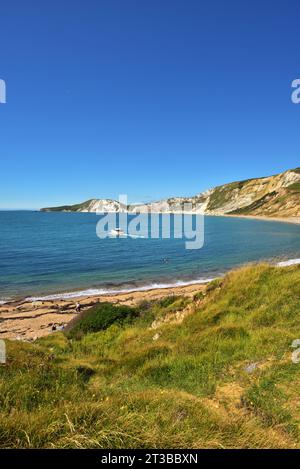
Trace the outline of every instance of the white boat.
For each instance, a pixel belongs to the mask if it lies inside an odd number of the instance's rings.
[[[119,228],[114,228],[116,229],[112,229],[110,232],[111,235],[116,236],[120,236],[125,234],[123,230]]]

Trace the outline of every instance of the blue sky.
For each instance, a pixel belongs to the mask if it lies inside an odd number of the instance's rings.
[[[272,174],[300,165],[300,106],[291,103],[291,81],[300,77],[299,29],[300,1],[217,0],[212,1],[174,0],[43,0],[12,0],[1,2],[0,55],[0,78],[7,82],[7,104],[0,104],[0,208],[38,208],[44,206],[80,202],[93,197],[117,198],[119,193],[127,193],[131,201],[146,201],[174,195],[192,195],[215,185],[246,178]]]

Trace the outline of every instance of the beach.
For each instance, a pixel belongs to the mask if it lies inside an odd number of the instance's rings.
[[[160,288],[143,291],[135,291],[110,295],[92,296],[83,296],[78,298],[32,301],[21,301],[11,302],[0,305],[0,339],[8,339],[28,341],[33,341],[39,338],[53,333],[52,329],[53,323],[57,330],[61,329],[78,314],[75,310],[76,303],[80,303],[82,311],[98,303],[107,301],[117,304],[123,304],[132,306],[137,305],[143,301],[150,301],[172,295],[183,295],[191,297],[198,292],[203,290],[207,287],[202,284],[192,284],[194,285],[179,286],[167,288]]]
[[[300,218],[299,216],[295,217],[296,216],[284,217],[272,217],[268,216],[248,215],[239,215],[227,214],[225,215],[217,215],[220,216],[226,216],[236,218],[241,218],[248,219],[265,221],[276,222],[288,223],[295,224],[300,224]]]
[[[265,261],[283,266],[298,263],[300,258],[300,236],[299,229],[300,217],[276,218],[245,216],[205,217],[205,242],[202,249],[189,251],[184,248],[184,240],[171,239],[99,239],[95,237],[95,216],[91,214],[68,214],[24,212],[8,213],[2,212],[0,226],[4,248],[0,253],[3,266],[0,273],[1,294],[0,299],[0,338],[19,340],[33,340],[51,333],[53,325],[59,330],[76,316],[76,303],[80,302],[82,311],[98,302],[106,301],[134,306],[144,300],[152,300],[170,295],[192,295],[206,287],[204,283],[246,263]],[[240,223],[239,218],[252,218],[254,222]],[[280,223],[256,223],[258,220],[284,222]],[[246,236],[251,249],[244,249]],[[23,226],[30,227],[24,232]],[[21,249],[22,256],[18,255]]]

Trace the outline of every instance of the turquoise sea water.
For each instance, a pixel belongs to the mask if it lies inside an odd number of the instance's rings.
[[[251,261],[266,260],[277,262],[283,260],[300,258],[300,225],[275,222],[224,217],[205,217],[205,240],[203,248],[199,250],[186,250],[184,239],[118,238],[99,239],[96,234],[96,225],[100,218],[97,214],[85,213],[74,213],[10,212],[0,212],[0,301],[17,298],[36,297],[72,292],[103,293],[109,291],[140,289],[156,286],[196,281],[200,282],[224,273],[234,267]]]

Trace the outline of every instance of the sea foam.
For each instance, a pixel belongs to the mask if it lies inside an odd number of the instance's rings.
[[[205,284],[211,282],[215,278],[199,278],[199,279],[188,281],[179,281],[172,283],[154,283],[146,285],[139,287],[135,287],[127,289],[106,289],[102,288],[96,289],[88,289],[79,291],[63,293],[56,294],[44,296],[34,297],[29,297],[24,300],[28,302],[41,301],[61,300],[65,300],[82,297],[122,294],[135,292],[148,291],[156,289],[163,289],[181,287],[200,284]]]
[[[61,300],[65,300],[83,297],[108,295],[123,294],[135,292],[148,291],[156,289],[163,289],[181,287],[200,284],[205,284],[214,280],[216,278],[200,278],[195,280],[185,281],[179,281],[171,283],[153,283],[138,287],[123,289],[114,289],[96,288],[70,292],[54,294],[45,296],[29,297],[24,299],[27,302]],[[275,265],[279,267],[285,267],[300,264],[300,259],[290,259],[288,260],[279,262]],[[0,305],[6,303],[6,301],[0,301]],[[221,278],[222,274],[219,275]]]
[[[300,264],[300,259],[292,259],[288,260],[277,263],[277,266],[282,267],[290,266]]]

